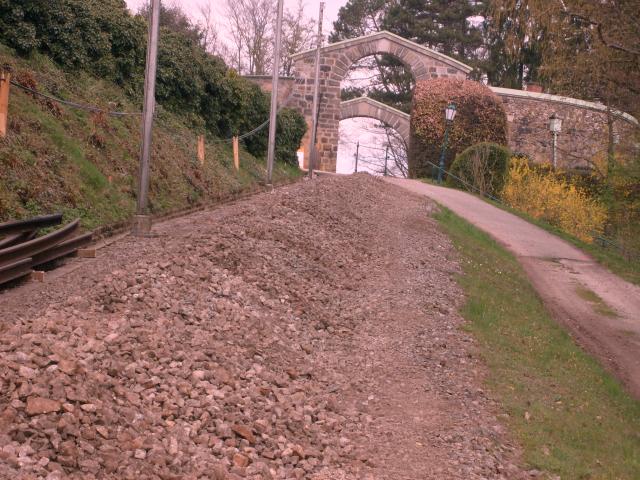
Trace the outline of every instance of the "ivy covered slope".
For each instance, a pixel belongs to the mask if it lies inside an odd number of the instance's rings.
[[[157,112],[154,137],[149,206],[154,214],[185,208],[249,189],[264,179],[267,128],[241,144],[241,170],[237,173],[233,167],[231,144],[220,140],[252,129],[267,120],[269,100],[256,86],[239,77],[218,58],[207,54],[198,44],[193,28],[187,24],[179,29],[163,26],[159,58]],[[141,126],[138,116],[112,117],[63,106],[12,87],[9,111],[9,131],[6,139],[0,141],[0,221],[59,211],[71,216],[80,216],[86,228],[117,223],[128,219],[134,213]],[[109,110],[136,112],[141,111],[144,68],[146,22],[143,17],[130,15],[121,0],[94,1],[56,0],[51,2],[0,3],[0,25],[8,26],[0,35],[0,62],[10,64],[14,68],[13,79],[39,92]],[[275,182],[299,176],[295,152],[307,126],[297,112],[284,110],[280,115]],[[201,166],[196,155],[199,134],[207,138],[205,163]]]

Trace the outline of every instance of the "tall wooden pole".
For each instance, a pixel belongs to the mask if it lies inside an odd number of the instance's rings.
[[[199,137],[198,135],[197,156],[199,161],[201,165],[204,165],[205,159],[205,139],[204,135],[200,135]]]
[[[8,126],[8,113],[9,99],[11,76],[11,69],[8,65],[4,65],[0,73],[0,137],[2,138],[6,137]]]
[[[385,178],[388,174],[388,162],[389,146],[387,145],[385,153],[384,173]]]
[[[277,23],[276,28],[275,47],[273,63],[271,102],[270,118],[268,144],[267,163],[267,172],[266,183],[269,187],[272,183],[272,179],[275,153],[275,141],[277,125],[278,89],[281,48],[282,27],[283,15],[283,0],[278,0]]]
[[[318,31],[316,52],[315,65],[315,75],[312,118],[312,129],[310,137],[310,146],[309,150],[310,154],[309,165],[309,178],[313,178],[313,171],[316,154],[315,150],[318,118],[319,100],[320,61],[320,56],[322,44],[322,26],[323,20],[324,2],[320,2],[319,18],[318,23]]]
[[[232,142],[233,148],[233,152],[234,166],[237,172],[240,168],[239,157],[239,140],[238,136],[233,136]]]
[[[155,94],[157,67],[157,60],[159,36],[159,25],[161,0],[151,0],[151,12],[149,20],[149,27],[147,51],[143,116],[142,137],[139,176],[139,184],[136,216],[133,229],[133,233],[137,235],[145,235],[149,233],[151,228],[151,222],[147,212],[149,181],[149,169],[151,153],[153,122],[155,107]]]

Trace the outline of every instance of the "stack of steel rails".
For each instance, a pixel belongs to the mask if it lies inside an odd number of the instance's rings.
[[[0,285],[10,282],[29,275],[35,268],[52,262],[63,257],[73,254],[79,249],[89,244],[92,239],[92,232],[78,235],[79,225],[78,219],[58,229],[38,237],[39,230],[54,227],[62,223],[62,214],[55,214],[19,221],[13,221],[0,224]]]

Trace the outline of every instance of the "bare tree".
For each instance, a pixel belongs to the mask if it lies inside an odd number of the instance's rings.
[[[261,75],[267,73],[271,64],[272,43],[275,12],[275,3],[271,0],[227,0],[227,19],[229,23],[229,30],[236,58],[234,62],[238,71],[245,71],[249,74]]]
[[[200,18],[198,23],[201,33],[201,46],[209,53],[218,53],[219,47],[218,31],[215,22],[215,16],[212,0],[207,0],[198,7],[198,9]]]
[[[281,63],[282,67],[281,74],[288,76],[292,75],[293,63],[290,57],[294,54],[311,48],[315,43],[316,31],[316,21],[308,18],[304,15],[304,9],[305,5],[303,0],[298,0],[297,8],[293,12],[287,9],[284,15],[283,22],[282,57]]]
[[[381,122],[368,122],[364,125],[360,124],[351,125],[349,129],[350,134],[355,134],[359,138],[358,167],[359,172],[366,171],[378,175],[385,175],[395,177],[406,178],[408,174],[407,147],[403,139],[396,130]],[[350,148],[352,151],[355,144],[353,137],[349,139],[341,134],[340,141],[340,148]]]
[[[397,176],[403,178],[408,178],[408,158],[407,151],[408,147],[404,140],[396,130],[386,125],[381,125],[384,129],[386,136],[385,146],[389,148],[388,152],[390,168],[388,169],[392,176]]]

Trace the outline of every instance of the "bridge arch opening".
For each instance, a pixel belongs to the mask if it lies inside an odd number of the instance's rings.
[[[406,113],[410,113],[412,99],[416,81],[410,66],[404,63],[397,57],[387,54],[377,54],[363,57],[352,64],[347,73],[341,81],[341,101],[345,102],[360,97],[368,97],[390,106]]]
[[[340,137],[338,148],[336,171],[338,173],[349,174],[357,172],[365,172],[380,176],[384,175],[403,178],[408,175],[408,150],[404,138],[393,126],[371,117],[351,116],[340,121],[339,126]]]

